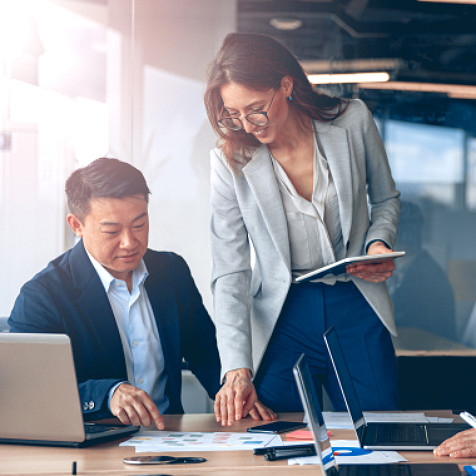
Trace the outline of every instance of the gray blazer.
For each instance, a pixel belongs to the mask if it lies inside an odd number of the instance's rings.
[[[255,150],[250,161],[232,170],[218,148],[211,151],[211,201],[212,205],[211,236],[213,264],[212,285],[214,300],[214,316],[223,375],[231,369],[248,368],[256,372],[270,338],[291,284],[290,251],[286,219],[277,180],[266,145],[262,145]],[[382,141],[370,112],[361,100],[351,100],[345,113],[332,122],[314,121],[318,144],[329,165],[337,191],[344,244],[347,250],[347,257],[365,254],[366,245],[376,238],[393,246],[396,236],[400,207],[399,193],[395,187]],[[392,303],[385,283],[375,284],[353,277],[353,281],[389,331],[396,336]]]

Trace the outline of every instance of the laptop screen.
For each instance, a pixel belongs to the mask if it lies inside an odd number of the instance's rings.
[[[333,326],[325,332],[324,337],[334,368],[343,396],[345,402],[353,422],[356,430],[365,424],[365,420],[363,414],[352,380],[338,336],[334,327]]]
[[[322,468],[324,474],[329,475],[336,474],[337,464],[333,454],[323,416],[319,404],[316,391],[306,359],[303,353],[293,368],[293,370],[296,382],[309,426],[312,432],[316,449],[316,453],[320,459]]]

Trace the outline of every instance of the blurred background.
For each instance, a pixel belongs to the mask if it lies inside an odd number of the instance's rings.
[[[152,191],[150,247],[173,250],[185,256],[208,309],[212,312],[209,284],[211,265],[208,230],[209,220],[209,152],[216,139],[207,121],[203,101],[207,67],[228,31],[266,33],[280,40],[294,52],[317,87],[333,95],[362,98],[371,109],[385,143],[393,174],[402,195],[402,214],[396,250],[407,250],[407,256],[399,260],[394,277],[389,281],[400,335],[395,341],[399,358],[402,408],[470,408],[464,373],[474,369],[476,354],[476,75],[476,6],[474,1],[358,0],[0,0],[0,329],[5,330],[5,321],[22,284],[54,258],[74,244],[74,236],[67,226],[63,183],[72,171],[103,155],[130,162],[142,170]],[[452,387],[443,391],[441,381],[451,377]],[[196,397],[192,397],[188,408],[193,410]],[[201,411],[209,402],[196,407]]]

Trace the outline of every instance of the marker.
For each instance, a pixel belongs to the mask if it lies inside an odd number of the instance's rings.
[[[75,461],[73,461],[72,466],[72,475],[77,475],[77,462]]]
[[[468,423],[471,427],[476,428],[476,419],[471,413],[467,412],[461,412],[460,415],[461,418]]]

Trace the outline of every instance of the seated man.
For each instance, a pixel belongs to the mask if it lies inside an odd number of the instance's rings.
[[[470,429],[458,433],[445,441],[433,451],[436,456],[448,456],[456,458],[471,457],[476,457],[476,429]]]
[[[183,358],[213,399],[219,388],[220,364],[216,345],[215,330],[185,261],[172,252],[159,252],[148,249],[149,218],[148,213],[148,196],[150,192],[141,172],[129,164],[113,159],[101,158],[74,172],[66,182],[66,191],[70,213],[67,217],[68,224],[80,240],[74,247],[54,260],[22,288],[9,318],[10,332],[66,333],[71,338],[81,400],[85,417],[91,419],[116,415],[124,424],[164,427],[162,413],[183,413],[181,401],[181,367]]]

